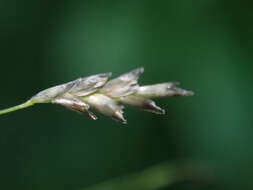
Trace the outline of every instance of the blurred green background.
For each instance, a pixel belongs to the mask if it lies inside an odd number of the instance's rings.
[[[11,190],[78,190],[116,177],[132,174],[165,161],[190,164],[191,169],[189,176],[199,172],[197,179],[179,182],[161,189],[253,189],[253,152],[252,148],[253,138],[252,95],[253,45],[253,9],[250,1],[198,0],[130,1],[122,0],[112,1],[86,0],[78,1],[0,0],[0,27],[1,69],[0,73],[1,87],[1,109],[21,103],[39,91],[48,87],[70,81],[82,76],[105,72],[113,72],[114,77],[137,67],[144,66],[145,71],[140,80],[141,85],[169,81],[180,81],[184,88],[195,91],[196,95],[192,97],[179,97],[158,100],[158,104],[167,111],[167,115],[156,115],[130,108],[125,109],[125,115],[128,120],[127,127],[101,115],[96,122],[56,105],[40,105],[0,117],[0,189]]]

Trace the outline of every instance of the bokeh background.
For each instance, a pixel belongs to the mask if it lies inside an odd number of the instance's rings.
[[[0,189],[11,190],[76,190],[85,188],[119,176],[126,176],[163,162],[182,164],[191,170],[186,173],[192,180],[184,180],[160,189],[252,189],[253,165],[253,119],[252,115],[253,47],[253,9],[250,1],[202,0],[127,1],[123,0],[112,1],[86,0],[78,1],[0,0],[0,50],[1,109],[21,103],[39,91],[48,87],[70,81],[82,76],[111,71],[115,76],[141,66],[145,67],[145,71],[140,80],[141,85],[169,81],[180,81],[183,88],[195,91],[196,95],[192,97],[179,97],[158,100],[159,105],[167,110],[167,115],[155,115],[130,108],[124,111],[129,124],[125,126],[101,115],[96,122],[56,105],[38,105],[25,110],[1,116],[0,121]]]

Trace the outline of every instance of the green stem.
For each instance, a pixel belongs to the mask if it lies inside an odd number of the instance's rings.
[[[4,114],[18,110],[26,108],[31,106],[36,103],[36,102],[29,100],[24,103],[16,106],[11,107],[6,109],[0,110],[0,115]]]

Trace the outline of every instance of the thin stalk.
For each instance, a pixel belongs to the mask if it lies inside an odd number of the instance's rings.
[[[29,100],[24,103],[16,106],[11,107],[6,109],[0,110],[0,115],[4,114],[18,110],[26,108],[31,106],[36,103],[36,102]]]

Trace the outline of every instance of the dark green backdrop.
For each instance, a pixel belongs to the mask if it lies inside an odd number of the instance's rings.
[[[129,174],[163,161],[178,161],[182,160],[204,166],[204,175],[212,176],[208,184],[186,183],[174,185],[171,189],[252,189],[253,153],[252,149],[253,137],[252,97],[253,45],[253,9],[249,1],[201,0],[131,1],[103,1],[95,0],[77,1],[1,0],[0,5],[0,43],[1,53],[0,60],[1,66],[0,75],[1,85],[0,104],[2,108],[21,103],[40,90],[61,83],[92,74],[111,71],[115,76],[140,66],[145,66],[145,73],[141,76],[140,83],[145,84],[169,81],[180,81],[183,87],[195,91],[195,97],[182,97],[159,100],[158,102],[167,112],[166,116],[155,115],[129,108],[124,111],[129,123],[126,127],[101,115],[96,122],[55,105],[40,105],[0,117],[0,190],[76,190],[115,177]]]

